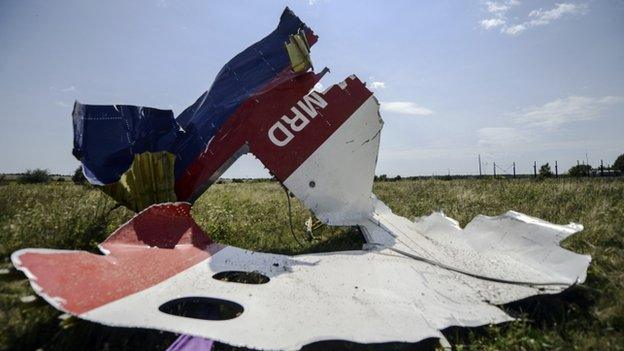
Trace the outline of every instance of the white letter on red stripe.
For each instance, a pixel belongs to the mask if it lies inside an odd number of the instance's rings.
[[[298,106],[310,116],[311,119],[317,116],[317,110],[312,106],[315,105],[319,107],[319,108],[323,108],[327,106],[327,103],[317,92],[313,91],[308,95],[303,97],[303,101],[298,101]]]
[[[293,133],[284,126],[281,121],[278,121],[269,129],[268,134],[269,138],[274,145],[278,146],[283,147],[291,141],[294,136]],[[278,139],[275,133],[278,128],[285,138],[281,139],[283,140]]]
[[[294,114],[294,118],[290,118],[286,116],[282,116],[281,120],[289,124],[291,130],[295,132],[299,132],[308,125],[309,119],[300,111],[296,107],[292,107],[291,110]]]

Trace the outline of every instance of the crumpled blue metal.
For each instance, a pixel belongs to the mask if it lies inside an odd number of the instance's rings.
[[[135,154],[140,154],[146,152],[167,151],[172,152],[175,140],[183,134],[175,120],[172,111],[145,107],[122,105],[83,105],[76,101],[73,112],[74,136],[74,145],[73,152],[74,156],[82,161],[85,175],[92,184],[102,185],[116,182],[131,165]]]
[[[174,119],[172,111],[137,106],[119,105],[87,105],[76,102],[73,113],[74,135],[74,145],[73,154],[82,162],[85,175],[92,184],[109,184],[118,181],[123,173],[130,167],[135,154],[144,152],[167,151],[171,152],[176,156],[174,177],[178,178],[206,147],[214,136],[240,106],[270,83],[280,79],[291,79],[285,73],[290,71],[290,59],[284,46],[290,35],[296,34],[302,29],[312,33],[299,18],[287,7],[282,14],[277,28],[267,36],[234,57],[220,71],[210,89],[195,102]]]

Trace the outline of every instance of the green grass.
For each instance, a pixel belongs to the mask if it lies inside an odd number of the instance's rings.
[[[518,322],[478,328],[451,328],[443,332],[457,349],[580,350],[624,350],[624,180],[576,179],[547,180],[539,182],[528,180],[490,180],[410,180],[376,183],[374,192],[398,214],[411,218],[441,210],[464,225],[478,214],[496,215],[511,209],[558,223],[578,222],[584,225],[586,230],[565,241],[564,246],[578,252],[591,254],[593,258],[586,283],[558,295],[533,298],[503,306],[508,313],[520,318]],[[0,184],[0,268],[9,268],[9,253],[24,247],[42,247],[87,250],[97,252],[96,245],[121,224],[131,218],[132,213],[122,208],[114,208],[114,202],[96,190],[71,184],[54,183],[47,185]],[[301,227],[310,213],[293,198],[293,216],[295,231],[304,245],[298,245],[289,231],[285,192],[277,183],[229,183],[213,185],[194,205],[193,214],[198,224],[218,242],[260,251],[293,254],[361,248],[363,240],[359,232],[352,228],[322,227],[311,241],[305,241]],[[109,327],[74,319],[62,322],[57,311],[39,299],[31,303],[21,303],[20,297],[34,294],[21,273],[0,274],[0,349],[21,350],[41,349],[48,350],[82,349],[105,350],[163,349],[176,338],[174,334],[164,332]],[[368,346],[336,342],[312,345],[317,348],[373,348]],[[412,349],[414,345],[394,343],[376,346],[386,349]],[[218,349],[228,349],[227,345],[218,345]],[[415,345],[427,348],[430,344]]]

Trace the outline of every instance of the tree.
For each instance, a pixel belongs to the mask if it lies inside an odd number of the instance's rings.
[[[51,177],[47,169],[35,169],[33,170],[28,170],[23,174],[19,178],[19,182],[23,184],[31,183],[29,184],[38,183],[46,183],[50,181]]]
[[[539,177],[542,178],[548,178],[553,176],[553,174],[549,165],[549,163],[545,163],[547,164],[541,165],[539,172]]]
[[[387,179],[388,179],[386,174],[382,174],[382,175],[376,177],[378,181],[387,181]]]
[[[72,180],[75,184],[82,185],[87,183],[87,180],[83,173],[82,166],[78,166],[78,167],[75,171],[72,177]]]
[[[613,168],[619,170],[624,174],[624,154],[623,154],[619,156],[613,164]]]
[[[576,165],[571,168],[568,172],[569,176],[576,177],[589,176],[590,173],[592,168],[590,165]]]

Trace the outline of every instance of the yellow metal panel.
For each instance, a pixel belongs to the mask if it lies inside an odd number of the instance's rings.
[[[102,190],[121,204],[128,208],[137,212],[155,203],[172,202],[177,200],[174,189],[174,168],[175,156],[168,152],[164,151],[151,153],[147,152],[135,155],[132,165],[122,176],[118,182],[103,186]]]
[[[298,73],[307,71],[311,66],[310,52],[308,43],[304,32],[298,33],[300,34],[290,35],[288,44],[286,42],[286,48],[291,62],[291,66],[294,72]]]

